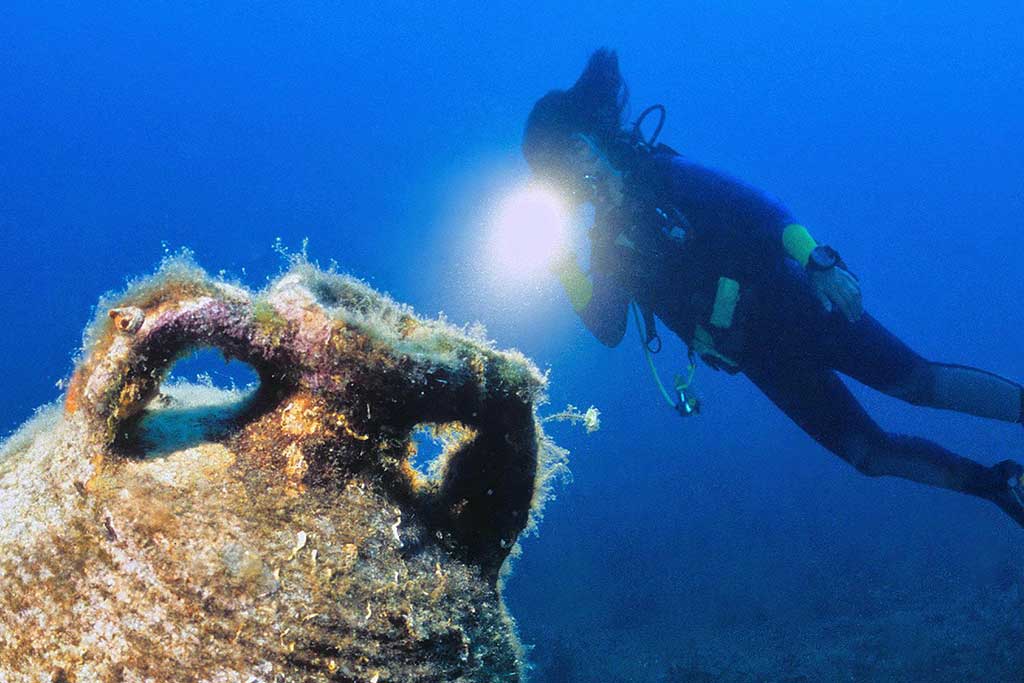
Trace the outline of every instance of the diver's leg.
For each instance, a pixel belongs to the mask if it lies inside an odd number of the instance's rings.
[[[868,476],[895,476],[984,498],[997,504],[1024,527],[1024,507],[1016,503],[1006,484],[1009,477],[1021,474],[1012,468],[1021,466],[1008,462],[989,467],[955,454],[939,445],[924,439],[885,432],[874,422],[840,379],[832,370],[794,358],[760,362],[746,367],[745,372],[764,394],[815,440]]]
[[[911,395],[907,400],[918,405],[954,410],[978,416],[1010,422],[1024,422],[1024,389],[1018,384],[993,373],[967,366],[928,362],[926,379],[923,387],[911,389]]]
[[[1024,386],[990,372],[967,366],[936,363],[924,359],[869,315],[865,314],[858,322],[852,324],[833,315],[836,327],[826,339],[830,364],[838,370],[878,390],[916,405],[952,410],[977,416],[1011,422],[1024,422]]]

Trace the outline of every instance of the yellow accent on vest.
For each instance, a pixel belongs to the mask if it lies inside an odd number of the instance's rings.
[[[731,327],[736,307],[740,297],[740,286],[738,282],[726,277],[720,277],[712,311],[709,321],[711,325],[723,329]]]
[[[783,245],[787,253],[805,268],[811,253],[818,245],[809,232],[806,227],[800,224],[793,223],[786,226],[782,234]]]
[[[573,258],[560,265],[557,270],[557,276],[568,296],[573,307],[577,312],[581,312],[587,308],[593,296],[593,284]]]

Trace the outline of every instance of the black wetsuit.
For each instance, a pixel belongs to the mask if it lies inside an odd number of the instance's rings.
[[[1005,473],[959,456],[925,439],[887,433],[874,422],[836,374],[843,373],[871,387],[919,405],[948,408],[1001,419],[1018,419],[1023,401],[1019,385],[986,372],[960,366],[946,366],[926,361],[867,313],[853,323],[837,312],[827,312],[813,291],[806,272],[783,248],[782,231],[795,221],[786,209],[765,195],[737,181],[668,153],[657,153],[643,160],[625,178],[625,208],[598,207],[591,243],[592,298],[580,314],[587,328],[606,345],[618,345],[626,328],[630,300],[656,316],[693,349],[696,327],[708,324],[721,277],[739,282],[739,296],[731,328],[716,337],[715,348],[735,362],[731,369],[744,373],[783,411],[818,442],[870,476],[892,475],[985,497],[1004,506]],[[964,391],[972,396],[944,396]]]

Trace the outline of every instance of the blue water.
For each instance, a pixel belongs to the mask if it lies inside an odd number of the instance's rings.
[[[338,265],[426,314],[484,323],[501,346],[520,348],[551,374],[551,407],[598,405],[604,426],[592,436],[558,424],[551,431],[572,453],[573,484],[560,488],[537,537],[527,539],[506,593],[543,681],[694,681],[701,670],[723,679],[729,644],[756,632],[790,644],[837,623],[851,624],[848,657],[834,663],[831,680],[903,680],[877,673],[925,641],[936,648],[931,680],[941,680],[951,657],[964,656],[943,635],[977,599],[995,606],[971,624],[1006,623],[1007,636],[952,628],[977,646],[1016,654],[1024,636],[1010,614],[1024,584],[1024,534],[991,505],[905,482],[864,478],[810,441],[747,382],[701,368],[697,381],[707,409],[685,422],[661,404],[632,337],[612,351],[590,338],[552,281],[498,286],[476,267],[489,204],[527,175],[518,144],[531,103],[550,88],[570,86],[594,47],[616,47],[636,111],[658,101],[669,109],[663,140],[698,161],[727,171],[780,197],[819,240],[837,246],[862,280],[867,309],[924,355],[1024,379],[1022,354],[1024,107],[1024,4],[991,2],[837,3],[657,2],[639,10],[611,1],[570,4],[386,3],[376,10],[345,3],[231,5],[8,3],[0,10],[0,337],[0,427],[6,434],[58,393],[98,296],[153,268],[168,249],[191,248],[200,264],[258,287],[282,266],[275,239],[294,251],[308,237],[310,258]],[[909,407],[855,386],[877,421],[888,428],[927,436],[989,464],[1024,450],[1024,432],[1018,427]],[[817,681],[812,642],[764,675],[751,645],[734,657],[736,676]],[[889,636],[886,618],[926,605],[938,613],[912,637]],[[657,361],[666,376],[683,367],[682,347],[671,343]]]

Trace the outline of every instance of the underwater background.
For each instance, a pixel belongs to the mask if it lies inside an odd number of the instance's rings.
[[[617,48],[636,114],[655,101],[669,109],[662,140],[697,161],[729,172],[779,197],[819,240],[837,247],[862,281],[867,309],[922,354],[937,361],[972,364],[1022,381],[1024,161],[1024,4],[1010,2],[914,3],[615,3],[376,3],[145,4],[7,3],[0,10],[0,363],[0,428],[6,435],[59,393],[98,295],[154,268],[165,254],[188,248],[202,266],[258,287],[285,265],[281,252],[305,249],[311,259],[356,275],[427,316],[442,312],[454,323],[482,322],[500,347],[518,347],[551,374],[549,413],[571,404],[600,408],[603,428],[593,434],[555,423],[549,431],[571,454],[572,482],[559,488],[537,535],[526,539],[505,592],[532,655],[534,681],[1024,681],[1024,533],[993,505],[899,480],[865,478],[808,439],[744,379],[699,368],[696,381],[705,410],[684,421],[662,403],[632,334],[613,351],[589,337],[552,278],[515,279],[485,259],[494,203],[527,178],[518,147],[526,114],[546,90],[571,86],[593,48]],[[907,406],[850,383],[883,427],[929,437],[987,464],[1023,454],[1022,427]],[[182,364],[177,372],[223,385],[251,381],[251,373],[210,353]],[[685,350],[673,339],[655,361],[667,377],[685,368]]]

